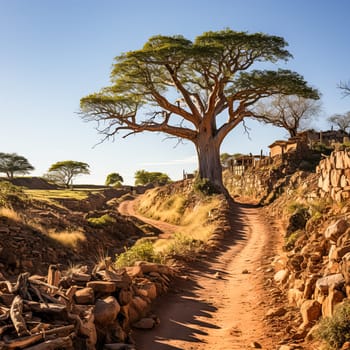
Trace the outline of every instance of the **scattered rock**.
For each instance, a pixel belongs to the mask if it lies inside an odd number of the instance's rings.
[[[134,328],[143,329],[150,329],[154,328],[155,324],[155,320],[152,318],[142,318],[142,319],[132,325]]]
[[[287,313],[287,309],[283,307],[280,307],[276,308],[272,308],[267,311],[266,316],[267,317],[279,317],[285,315]]]
[[[253,341],[250,345],[251,348],[262,348],[261,344],[255,341]]]

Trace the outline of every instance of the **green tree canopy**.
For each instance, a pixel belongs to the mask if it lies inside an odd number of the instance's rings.
[[[230,29],[202,33],[193,42],[180,35],[172,36],[158,35],[150,38],[140,50],[130,51],[116,57],[111,76],[112,85],[81,99],[81,109],[82,117],[89,121],[96,121],[104,140],[121,132],[124,137],[146,131],[164,133],[172,137],[189,140],[193,143],[197,151],[200,177],[208,179],[221,190],[225,191],[222,181],[222,174],[220,160],[220,146],[225,138],[245,117],[255,117],[253,105],[261,99],[278,94],[301,96],[307,98],[318,98],[318,91],[309,87],[303,77],[296,73],[286,69],[270,70],[252,69],[257,62],[260,68],[264,62],[271,63],[281,60],[285,61],[292,57],[286,48],[287,44],[283,38],[262,33],[237,32]]]
[[[145,170],[142,169],[135,172],[135,185],[146,185],[150,183],[162,185],[169,183],[171,180],[169,176],[167,174],[159,172],[149,172]]]
[[[114,186],[119,185],[124,181],[122,177],[119,173],[111,173],[109,174],[108,174],[105,182],[106,186]]]
[[[89,167],[87,163],[77,161],[69,160],[64,161],[60,161],[53,164],[50,167],[47,174],[48,179],[60,184],[64,185],[68,188],[69,186],[73,186],[73,179],[77,177],[78,175],[83,174],[90,174]]]
[[[34,168],[31,164],[30,164],[26,158],[15,153],[2,153],[1,151],[0,156],[0,173],[5,173],[8,178],[14,178],[15,174],[26,174],[35,169]]]

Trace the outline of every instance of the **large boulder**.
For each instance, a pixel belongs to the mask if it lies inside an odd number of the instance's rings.
[[[326,295],[328,295],[329,290],[332,286],[333,287],[337,289],[340,289],[345,282],[343,275],[340,273],[336,274],[329,275],[321,278],[319,278],[316,282],[316,289],[317,289],[321,292]]]
[[[120,306],[117,300],[112,296],[109,296],[104,299],[98,299],[96,302],[94,312],[95,322],[103,326],[113,323],[113,322],[116,318],[120,310]]]
[[[324,233],[324,237],[328,240],[335,244],[340,236],[344,233],[349,226],[348,221],[344,219],[339,219],[334,223],[327,227],[327,228]]]
[[[305,300],[301,306],[300,311],[302,316],[303,322],[301,326],[302,330],[308,328],[314,324],[319,318],[321,315],[321,305],[318,301],[314,300]]]

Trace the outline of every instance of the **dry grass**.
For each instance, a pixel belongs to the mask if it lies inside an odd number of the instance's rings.
[[[138,209],[141,213],[156,220],[164,221],[169,223],[176,224],[181,224],[181,220],[183,216],[184,212],[186,208],[186,199],[183,195],[176,194],[163,199],[158,197],[158,193],[157,188],[149,191],[143,196]]]
[[[49,231],[47,234],[50,238],[56,241],[64,246],[72,248],[76,248],[80,242],[86,241],[86,237],[83,232],[77,231],[63,231],[59,232]]]
[[[5,217],[14,221],[18,222],[22,221],[22,219],[18,213],[14,210],[10,208],[5,207],[1,207],[0,210],[0,216]]]
[[[193,206],[194,201],[192,196],[187,197],[182,194],[175,194],[165,197],[159,196],[157,190],[150,190],[142,198],[140,202],[139,211],[144,215],[153,219],[159,220],[178,225],[179,229],[178,233],[171,238],[167,239],[158,239],[154,244],[154,248],[156,252],[163,253],[173,251],[181,255],[181,249],[185,255],[189,254],[193,250],[198,250],[199,246],[204,244],[212,234],[216,227],[215,221],[212,221],[211,214],[213,210],[219,208],[222,204],[219,196],[212,196],[195,200],[196,204]],[[192,206],[187,204],[192,202]]]
[[[26,189],[25,192],[33,198],[40,200],[41,199],[46,199],[63,198],[61,199],[68,198],[75,199],[79,200],[86,199],[88,195],[89,192],[85,190],[72,190],[68,189],[50,190],[46,190]]]

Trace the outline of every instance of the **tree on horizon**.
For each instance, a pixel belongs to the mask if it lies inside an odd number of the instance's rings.
[[[194,41],[189,40],[180,35],[170,36],[157,35],[150,38],[140,50],[130,51],[116,57],[111,76],[112,85],[81,99],[81,111],[83,119],[97,122],[99,131],[105,140],[121,132],[123,137],[147,131],[165,133],[171,138],[190,140],[194,144],[198,158],[198,174],[201,179],[207,179],[221,192],[227,193],[222,180],[222,170],[220,160],[220,146],[227,135],[246,118],[255,116],[253,107],[260,99],[279,94],[300,96],[315,99],[319,98],[317,90],[308,86],[305,80],[297,73],[286,69],[270,70],[252,69],[254,64],[274,63],[280,60],[286,61],[293,56],[285,48],[288,43],[281,37],[259,33],[236,32],[230,29],[219,31],[210,31],[196,37]]]
[[[8,178],[13,179],[16,173],[21,174],[26,174],[35,169],[29,162],[26,158],[16,153],[6,153],[0,152],[0,173],[5,173]]]
[[[55,163],[51,165],[45,177],[49,180],[59,184],[63,185],[68,188],[73,186],[73,179],[79,175],[84,174],[90,174],[89,167],[87,163],[77,161],[69,160],[64,161],[60,161]]]
[[[116,172],[108,174],[106,179],[105,184],[107,186],[120,186],[123,181],[124,181],[122,176],[118,173],[114,173]]]
[[[166,174],[161,172],[150,172],[143,169],[135,172],[135,185],[146,185],[151,183],[153,184],[164,185],[171,182],[171,181],[170,177]]]
[[[311,99],[293,95],[276,95],[266,99],[262,99],[261,103],[258,103],[255,109],[256,119],[265,123],[274,125],[283,128],[288,131],[290,137],[295,137],[297,133],[308,126],[311,120],[319,114],[321,110],[321,104],[319,100]]]
[[[332,124],[336,125],[338,128],[340,130],[346,133],[348,133],[348,129],[350,128],[350,111],[340,114],[336,114],[332,115],[328,118],[328,121]]]

